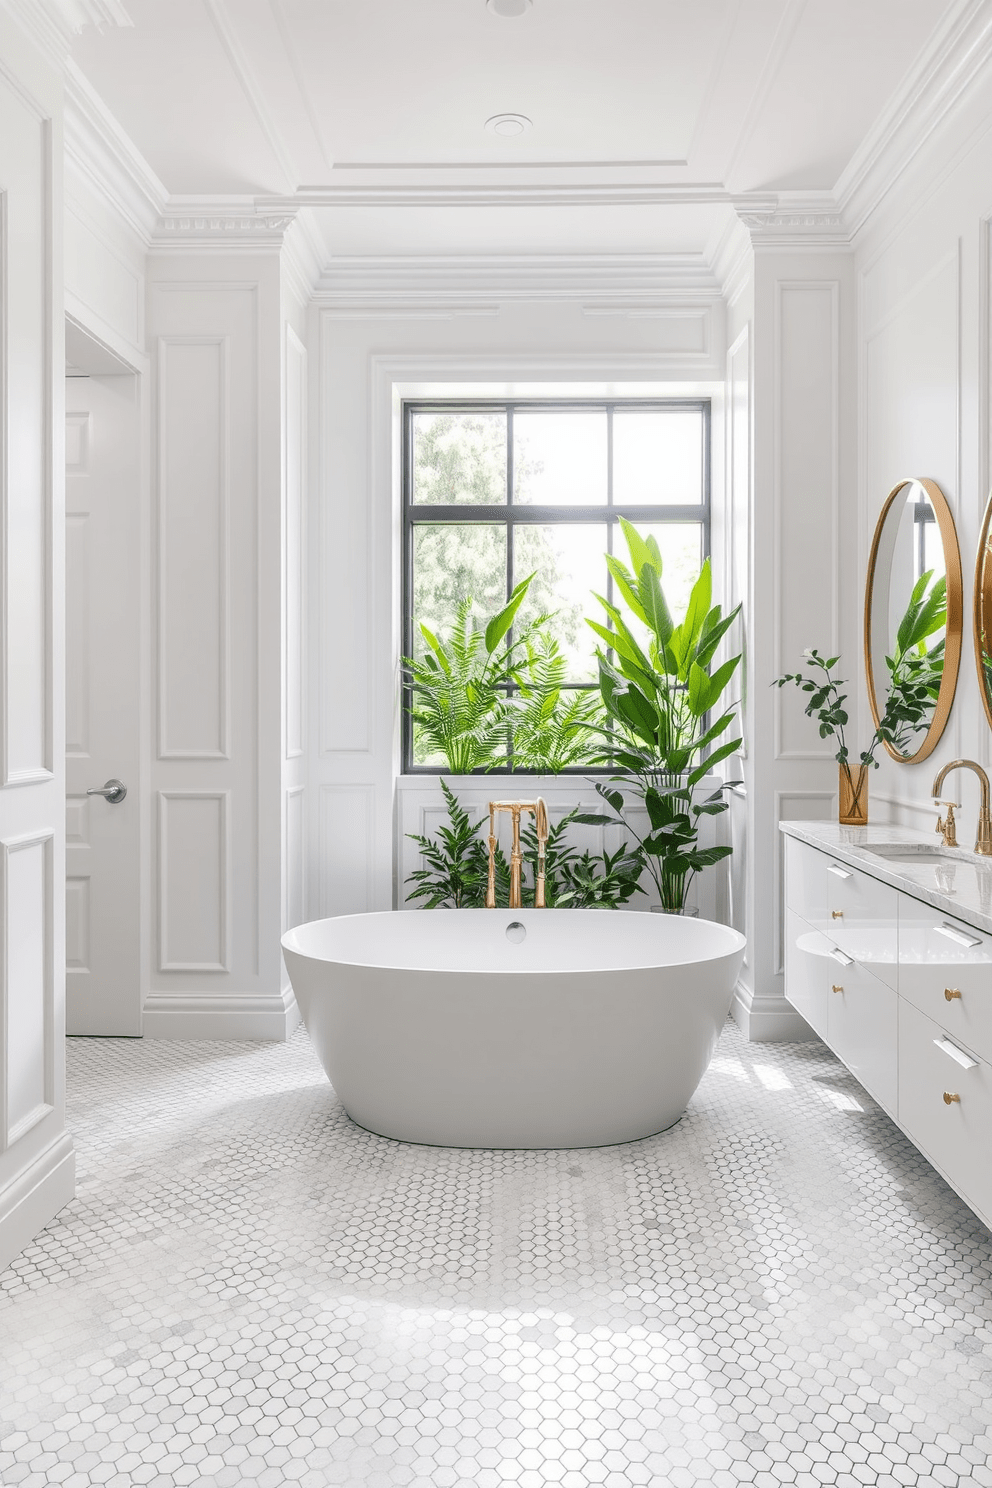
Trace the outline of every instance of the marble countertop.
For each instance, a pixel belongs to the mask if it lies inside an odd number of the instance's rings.
[[[982,857],[965,848],[943,848],[937,836],[923,837],[913,829],[886,824],[850,827],[827,821],[781,821],[780,831],[825,851],[832,856],[980,930],[992,933],[992,858]],[[908,853],[921,848],[919,864],[896,863],[871,851],[872,846],[903,846]],[[937,861],[926,853],[936,846],[942,855]]]

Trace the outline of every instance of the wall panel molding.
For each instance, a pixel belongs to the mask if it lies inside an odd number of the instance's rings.
[[[53,1110],[56,1098],[55,986],[53,940],[54,832],[40,831],[4,839],[0,844],[0,1016],[2,1027],[3,1066],[0,1070],[0,1154],[14,1145]]]
[[[371,784],[325,784],[319,787],[318,803],[320,882],[320,917],[366,912],[374,908],[375,824],[376,787]]]
[[[3,636],[0,679],[3,715],[0,730],[0,769],[3,785],[43,784],[54,779],[54,468],[53,442],[54,356],[51,308],[56,288],[52,240],[54,225],[54,168],[52,124],[42,107],[7,69],[0,65],[0,130],[19,141],[10,166],[10,184],[0,192],[0,400],[3,412],[2,442],[4,467],[0,492],[0,536]],[[15,391],[18,417],[11,421],[10,412]],[[11,234],[11,212],[16,214],[17,231]]]
[[[785,637],[795,638],[797,618],[812,627],[823,626],[828,635],[803,636],[802,642],[837,654],[840,648],[840,556],[841,552],[840,451],[840,281],[830,280],[777,280],[775,290],[774,365],[776,432],[773,508],[773,651],[776,676],[796,668],[801,656],[784,653]],[[788,742],[789,717],[797,711],[793,694],[776,688],[773,699],[776,760],[825,761],[834,757],[830,748],[808,748]],[[818,573],[806,565],[797,573],[791,563],[788,525],[791,518],[796,530],[796,552],[808,552],[814,523],[818,520],[825,540],[821,547],[827,562],[825,593],[816,594]],[[802,590],[802,604],[788,606],[797,589]],[[826,604],[826,616],[814,607],[817,597]],[[808,735],[809,723],[801,719],[802,735]],[[790,347],[783,344],[790,333],[796,338]],[[786,713],[786,698],[793,707]]]
[[[228,790],[164,790],[158,792],[158,851],[159,970],[163,972],[229,972],[229,937],[233,892]]]
[[[226,335],[163,334],[158,339],[158,748],[159,759],[228,759],[230,734],[230,338]],[[173,587],[170,565],[182,568],[183,582]]]
[[[307,898],[305,805],[306,789],[302,784],[285,789],[284,886],[283,928],[291,928],[305,921]]]
[[[305,748],[306,729],[305,682],[306,581],[307,437],[307,349],[288,325],[285,330],[284,447],[284,528],[283,532],[284,646],[284,758],[291,759],[302,756]]]

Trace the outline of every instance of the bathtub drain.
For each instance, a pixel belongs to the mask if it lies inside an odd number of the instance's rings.
[[[508,924],[505,931],[506,937],[511,943],[518,944],[523,942],[526,938],[526,927],[520,922],[515,921]]]

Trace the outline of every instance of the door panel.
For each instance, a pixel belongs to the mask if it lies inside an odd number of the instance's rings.
[[[66,379],[66,914],[66,1021],[68,1034],[141,1035],[139,954],[140,946],[138,741],[140,600],[138,583],[139,517],[138,409],[136,377],[124,375]],[[115,777],[129,787],[127,797],[117,805],[87,793]]]

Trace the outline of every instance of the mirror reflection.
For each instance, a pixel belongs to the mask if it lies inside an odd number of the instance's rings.
[[[992,496],[990,496],[985,514],[980,537],[975,578],[974,623],[974,640],[982,699],[989,722],[992,727]]]
[[[889,754],[902,761],[921,760],[931,752],[941,734],[953,699],[960,645],[960,563],[953,521],[944,496],[932,481],[913,480],[901,483],[887,498],[877,525],[869,571],[866,610],[866,657],[869,693],[875,724],[885,724],[883,736]]]

